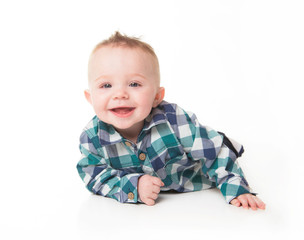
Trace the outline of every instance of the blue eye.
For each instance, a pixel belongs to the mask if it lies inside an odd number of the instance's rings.
[[[133,82],[128,86],[133,87],[139,87],[141,85],[135,82]]]
[[[105,84],[104,84],[100,87],[103,88],[111,88],[113,86],[111,84],[107,83]]]

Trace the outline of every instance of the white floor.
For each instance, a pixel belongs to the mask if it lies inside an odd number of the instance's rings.
[[[287,226],[291,224],[288,214],[281,204],[264,196],[268,204],[266,211],[251,211],[235,208],[225,204],[218,191],[208,191],[184,194],[162,194],[156,206],[150,207],[144,205],[120,204],[112,200],[78,192],[72,189],[66,189],[65,193],[60,194],[56,197],[42,197],[37,193],[36,201],[26,201],[20,196],[17,201],[13,199],[16,205],[9,204],[6,209],[2,209],[1,235],[6,237],[1,239],[83,239],[108,237],[114,239],[131,239],[144,237],[148,239],[154,239],[163,235],[180,239],[188,237],[210,237],[230,239],[234,239],[240,235],[248,239],[254,239],[267,236],[271,237],[292,236],[296,239],[296,235],[301,230]]]

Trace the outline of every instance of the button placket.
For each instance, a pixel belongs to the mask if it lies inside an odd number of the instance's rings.
[[[144,153],[140,153],[139,155],[139,159],[142,161],[144,161],[146,158],[146,154]]]
[[[130,142],[126,141],[125,140],[125,145],[129,147],[133,146],[132,145]]]

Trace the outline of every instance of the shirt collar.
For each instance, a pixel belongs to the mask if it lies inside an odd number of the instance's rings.
[[[99,133],[98,133],[101,145],[103,146],[108,145],[115,144],[122,141],[123,138],[122,137],[115,129],[112,125],[106,123],[100,120],[99,121],[98,125],[99,129]]]
[[[123,141],[123,137],[117,132],[113,126],[104,122],[100,120],[99,120],[98,124],[99,132],[99,137],[101,145],[103,146],[115,144]],[[151,112],[145,120],[144,126],[140,135],[141,135],[157,125],[164,123],[166,123],[166,116],[163,109],[163,106],[166,102],[163,101],[160,105],[155,108],[152,108]]]
[[[145,124],[143,128],[143,131],[147,131],[153,127],[154,127],[157,125],[167,122],[167,119],[163,109],[163,105],[162,103],[157,107],[152,109],[151,113],[149,115],[145,120]]]

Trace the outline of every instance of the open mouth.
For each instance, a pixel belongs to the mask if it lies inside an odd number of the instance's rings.
[[[133,111],[134,113],[135,108],[133,107],[120,107],[118,108],[114,108],[109,110],[114,114],[119,117],[127,117],[131,115],[132,115]]]

